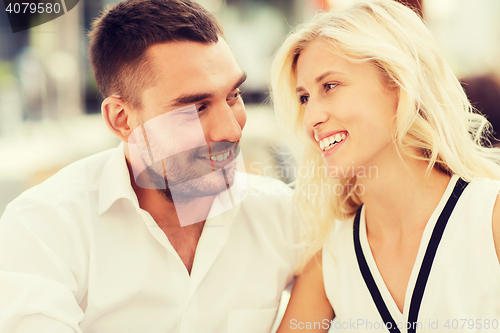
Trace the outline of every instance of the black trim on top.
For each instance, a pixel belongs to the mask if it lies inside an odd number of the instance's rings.
[[[381,316],[386,328],[392,333],[400,333],[400,332],[386,305],[374,280],[362,250],[359,238],[359,230],[360,216],[362,207],[361,205],[357,211],[354,221],[353,231],[355,251],[359,267],[366,285],[370,292],[372,298]]]
[[[423,296],[433,262],[441,239],[448,221],[459,198],[468,184],[463,179],[459,178],[438,219],[434,228],[421,265],[411,300],[408,318],[408,322],[411,323],[408,333],[416,333],[418,315]],[[360,206],[357,212],[354,220],[353,231],[354,245],[359,268],[362,274],[364,280],[369,290],[373,300],[385,324],[385,327],[392,333],[400,333],[400,332],[386,305],[374,280],[363,253],[360,242],[359,235],[359,229],[360,217],[362,206]]]
[[[418,315],[424,292],[430,273],[433,262],[441,239],[448,221],[459,198],[468,184],[463,179],[459,178],[452,193],[439,217],[432,234],[422,263],[419,272],[413,292],[408,317],[408,321],[411,325],[407,332],[410,333],[415,333],[417,324]]]

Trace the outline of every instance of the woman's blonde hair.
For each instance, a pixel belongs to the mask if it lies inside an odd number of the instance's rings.
[[[274,59],[272,77],[272,93],[276,113],[281,124],[292,134],[293,145],[302,146],[300,167],[297,176],[295,202],[306,223],[303,228],[304,242],[308,246],[299,269],[321,248],[336,220],[343,220],[352,216],[361,203],[356,193],[356,176],[348,177],[340,180],[328,178],[325,165],[319,149],[306,137],[302,122],[304,111],[296,94],[296,63],[301,52],[312,42],[319,40],[329,43],[334,53],[351,62],[369,61],[379,68],[389,83],[399,86],[399,100],[395,120],[396,124],[393,138],[398,154],[428,161],[428,173],[433,167],[449,174],[455,173],[467,180],[479,177],[500,179],[500,154],[498,149],[486,147],[489,143],[487,136],[491,127],[486,119],[472,108],[459,82],[447,64],[434,39],[418,15],[409,8],[392,0],[363,0],[346,9],[318,14],[312,21],[299,26],[288,35]]]

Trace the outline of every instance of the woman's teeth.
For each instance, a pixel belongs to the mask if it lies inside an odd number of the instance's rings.
[[[346,134],[344,133],[341,134],[339,133],[336,134],[323,139],[319,142],[320,148],[324,151],[325,151],[331,148],[337,144],[338,143],[342,141],[346,138]]]

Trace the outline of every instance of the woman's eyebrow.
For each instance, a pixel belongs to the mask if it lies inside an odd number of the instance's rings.
[[[330,75],[344,75],[346,74],[338,71],[328,71],[319,76],[315,79],[316,83],[318,83],[326,77]]]
[[[297,95],[298,94],[302,92],[303,92],[307,91],[302,87],[297,87],[296,90]]]
[[[315,82],[318,83],[328,76],[331,75],[338,75],[345,76],[346,74],[342,72],[336,71],[328,71],[318,76],[315,80]],[[296,91],[297,94],[302,92],[306,90],[302,87],[298,87],[297,86]]]

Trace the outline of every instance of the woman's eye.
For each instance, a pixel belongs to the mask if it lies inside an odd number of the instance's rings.
[[[326,91],[330,91],[329,90],[334,88],[339,84],[335,83],[328,83],[324,84],[324,86],[326,90]]]
[[[299,97],[300,105],[301,103],[303,105],[307,103],[309,96],[304,95]]]

